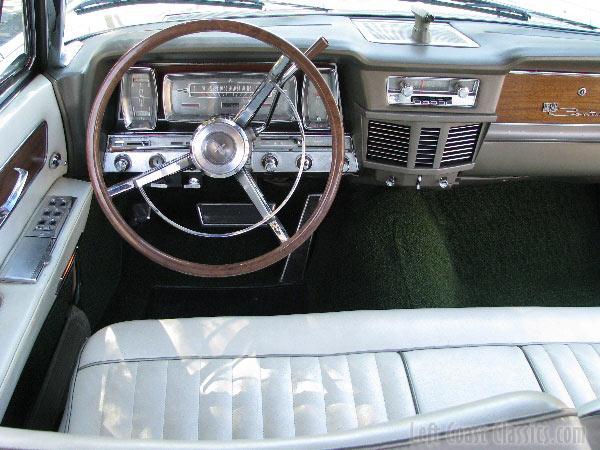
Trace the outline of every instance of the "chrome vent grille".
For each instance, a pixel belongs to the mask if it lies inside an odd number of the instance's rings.
[[[416,44],[411,38],[414,21],[386,20],[352,20],[363,35],[368,41],[376,43],[399,44]],[[439,46],[466,47],[476,48],[480,46],[478,44],[448,24],[435,22],[430,24],[429,28],[431,33],[431,41],[424,45]]]
[[[410,127],[393,123],[374,121],[369,121],[368,128],[366,159],[375,162],[392,165],[406,167],[408,158],[408,152],[410,137]]]
[[[447,167],[470,163],[473,159],[474,154],[481,130],[482,124],[473,124],[450,127],[442,156],[440,167]]]
[[[433,168],[440,132],[440,128],[421,128],[420,136],[416,156],[415,167],[424,168]]]

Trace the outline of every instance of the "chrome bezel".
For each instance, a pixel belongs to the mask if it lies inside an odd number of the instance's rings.
[[[459,108],[472,108],[476,107],[480,84],[480,79],[476,78],[447,77],[425,76],[413,76],[393,75],[386,78],[386,99],[389,106],[408,106],[437,107],[450,108],[454,107]],[[390,84],[394,80],[433,80],[455,82],[473,82],[474,89],[464,98],[459,97],[454,91],[421,91],[417,90],[409,97],[407,97],[397,90],[391,89]],[[453,104],[431,104],[413,103],[411,98],[420,95],[429,97],[438,95],[452,97]]]
[[[154,130],[156,127],[158,112],[158,96],[156,78],[154,69],[145,67],[133,67],[126,72],[121,80],[120,109],[126,129],[133,131],[140,130]],[[131,104],[131,97],[129,79],[134,73],[145,73],[149,74],[151,89],[151,94],[153,98],[150,117],[142,120],[136,119],[133,114],[133,108]]]
[[[218,112],[214,114],[200,115],[193,117],[189,115],[180,114],[173,111],[172,88],[172,83],[174,79],[178,79],[191,77],[206,78],[217,78],[221,77],[258,78],[264,79],[268,73],[262,72],[256,72],[221,71],[217,72],[189,72],[173,74],[166,74],[163,79],[162,100],[165,120],[172,122],[200,123],[222,113]],[[298,102],[298,93],[296,77],[293,77],[285,83],[292,83],[291,93],[293,102],[297,108]],[[289,118],[283,119],[273,118],[272,122],[283,123],[288,123],[294,120],[292,112]],[[264,120],[253,119],[253,122],[263,123]],[[251,96],[246,99],[250,100]]]
[[[302,119],[305,129],[310,130],[331,130],[329,118],[324,122],[325,126],[321,127],[311,126],[312,122],[310,120],[310,112],[308,104],[308,90],[310,81],[306,75],[304,75],[302,83]],[[340,97],[339,84],[337,66],[334,64],[327,67],[319,67],[318,69],[321,74],[327,74],[331,76],[330,83],[330,87],[341,115],[342,111]]]

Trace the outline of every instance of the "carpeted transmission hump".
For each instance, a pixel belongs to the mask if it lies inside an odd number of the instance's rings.
[[[600,218],[597,186],[547,182],[513,182],[500,184],[463,186],[447,191],[396,189],[362,186],[346,186],[340,190],[332,211],[317,233],[307,277],[310,294],[310,310],[317,311],[367,309],[527,305],[546,306],[580,306],[600,305]]]

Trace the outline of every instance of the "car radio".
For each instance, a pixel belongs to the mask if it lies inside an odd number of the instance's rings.
[[[406,105],[444,107],[450,106],[461,107],[474,107],[476,101],[479,84],[479,79],[423,77],[390,76],[387,80],[387,100],[389,105]]]

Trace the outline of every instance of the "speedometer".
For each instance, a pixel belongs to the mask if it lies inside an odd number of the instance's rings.
[[[164,77],[163,88],[163,106],[166,120],[174,121],[201,122],[217,115],[233,116],[249,101],[252,95],[267,75],[262,73],[188,73],[184,74],[169,74]],[[285,99],[280,98],[275,108],[272,120],[277,121],[293,121],[294,117],[291,107]],[[274,90],[253,119],[261,122],[267,118],[273,102],[277,97]],[[292,78],[282,87],[294,104],[297,104],[297,87],[296,78]]]

